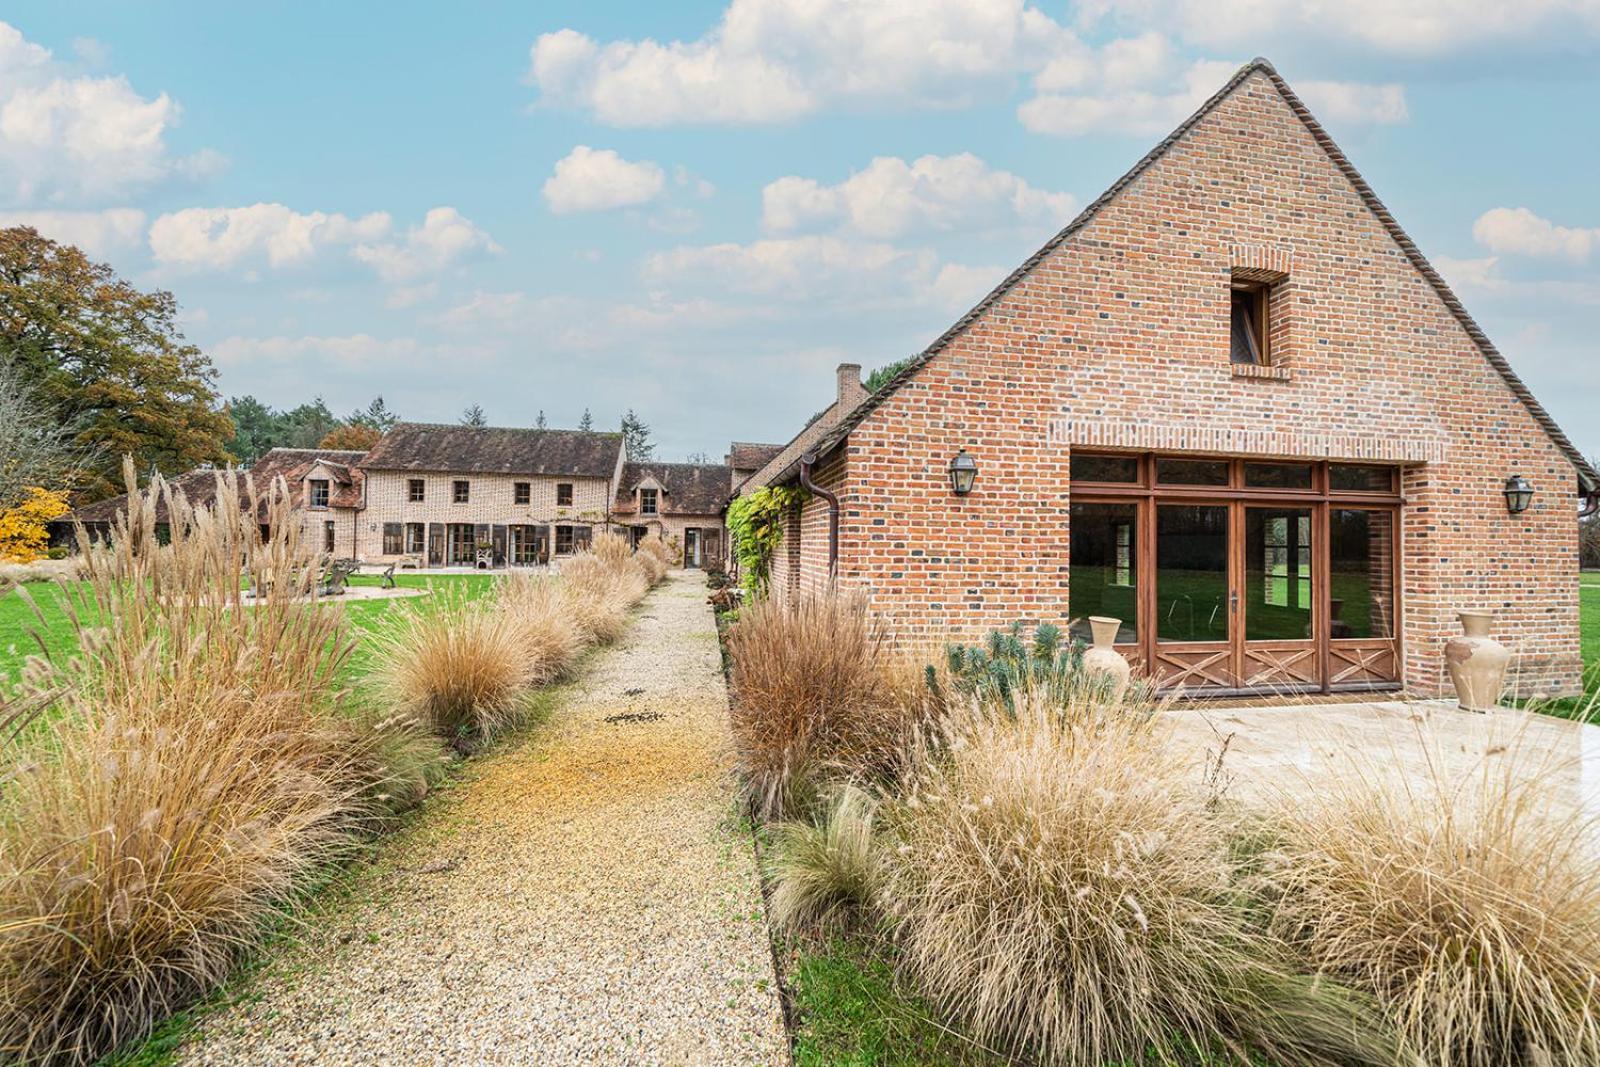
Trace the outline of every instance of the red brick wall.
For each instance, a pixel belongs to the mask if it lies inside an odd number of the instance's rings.
[[[1075,445],[1337,459],[1379,458],[1407,462],[1401,535],[1405,682],[1419,693],[1441,690],[1441,649],[1462,606],[1496,609],[1496,635],[1516,651],[1525,690],[1572,691],[1580,684],[1574,471],[1265,77],[1255,74],[863,422],[847,441],[848,469],[835,475],[843,500],[841,580],[862,584],[904,643],[931,647],[1019,619],[1061,621],[1071,617],[1067,565],[1070,448]],[[1228,293],[1233,265],[1286,265],[1289,277],[1273,301],[1275,377],[1238,377],[1228,363]],[[817,502],[806,510],[801,552],[808,586],[825,563],[826,527]],[[967,499],[950,493],[944,467],[962,446],[981,464],[977,487]],[[1499,492],[1514,470],[1540,490],[1529,514],[1508,517]]]

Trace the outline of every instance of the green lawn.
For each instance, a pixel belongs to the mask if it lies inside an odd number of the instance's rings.
[[[0,598],[0,682],[13,683],[18,679],[25,656],[40,652],[41,643],[54,655],[71,654],[76,639],[61,588],[53,583],[36,583],[23,587],[37,606],[37,611],[16,590]],[[447,604],[480,598],[490,590],[495,577],[486,574],[454,575],[397,574],[399,586],[429,588],[430,595],[422,597],[347,602],[342,605],[354,629],[363,636],[379,633],[395,615],[396,608],[404,606],[423,611],[437,610]],[[350,584],[371,586],[379,584],[378,576],[354,576]],[[350,668],[362,667],[364,642],[358,646]],[[75,606],[80,583],[73,583],[71,595]]]

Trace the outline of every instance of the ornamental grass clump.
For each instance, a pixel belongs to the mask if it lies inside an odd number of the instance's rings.
[[[545,684],[564,675],[585,647],[586,636],[575,621],[572,603],[573,596],[560,579],[534,575],[521,571],[512,571],[506,578],[499,592],[498,608],[512,620],[518,631],[518,641],[529,664],[531,684]]]
[[[53,691],[50,708],[9,754],[0,810],[0,1054],[22,1062],[88,1062],[147,1031],[154,1022],[220,983],[241,954],[255,944],[315,870],[333,858],[391,802],[386,789],[398,745],[410,761],[419,751],[386,724],[338,719],[339,673],[351,643],[341,611],[301,599],[316,575],[281,483],[264,502],[251,489],[243,508],[234,478],[220,476],[216,505],[194,510],[161,482],[138,493],[129,469],[129,513],[116,524],[110,547],[94,546],[85,557],[87,583],[75,607],[81,648],[71,659],[36,664],[30,678]],[[280,577],[269,594],[247,606],[240,594],[241,564],[256,574],[271,566]],[[171,544],[158,545],[155,506],[163,498],[171,523]],[[275,534],[261,538],[262,509]]]
[[[527,692],[546,668],[529,655],[526,629],[517,614],[503,610],[498,604],[457,602],[435,610],[408,609],[375,643],[377,689],[398,711],[416,718],[462,753],[469,752],[522,720]]]
[[[832,591],[785,601],[760,600],[746,609],[727,633],[734,696],[731,723],[739,765],[754,807],[765,818],[793,817],[807,810],[827,774],[870,779],[891,772],[903,751],[912,722],[912,712],[898,699],[881,628],[869,618],[865,598],[857,592]]]
[[[1450,754],[1422,728],[1430,760],[1421,780],[1399,778],[1380,758],[1352,754],[1344,772],[1284,800],[1276,823],[1279,840],[1264,878],[1274,903],[1273,927],[1327,974],[1369,990],[1381,1000],[1409,1049],[1424,1062],[1449,1067],[1488,1067],[1503,1064],[1600,1064],[1600,829],[1593,810],[1554,788],[1560,780],[1582,781],[1578,766],[1534,751],[1523,725],[1488,737],[1478,766],[1452,772]]]
[[[1248,901],[1239,891],[1227,824],[1196,774],[1193,760],[1167,746],[1163,730],[1147,717],[1107,715],[1098,707],[1065,708],[1040,692],[1014,692],[1010,709],[975,703],[953,710],[941,726],[918,739],[912,771],[879,810],[883,873],[878,908],[892,930],[903,965],[918,987],[985,1044],[1054,1064],[1138,1063],[1182,1047],[1243,1057],[1246,1049],[1267,1054],[1274,1063],[1392,1062],[1393,1051],[1374,1015],[1357,995],[1296,973],[1287,953],[1254,925]]]
[[[871,906],[881,887],[883,863],[875,826],[877,801],[861,788],[845,783],[830,797],[817,822],[783,822],[772,825],[768,872],[774,887],[767,906],[776,926],[795,932],[826,934],[849,928],[871,914]]]

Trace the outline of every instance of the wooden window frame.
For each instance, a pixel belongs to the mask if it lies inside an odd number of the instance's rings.
[[[329,509],[331,497],[331,487],[329,479],[308,479],[308,506],[313,510],[321,511]]]
[[[470,480],[458,479],[452,481],[452,503],[457,504],[466,504],[470,502]]]
[[[659,490],[652,487],[640,487],[639,492],[639,515],[644,516],[659,516]]]
[[[404,524],[397,522],[389,522],[382,525],[382,551],[384,555],[391,556],[404,554]]]
[[[335,550],[336,540],[336,527],[333,520],[325,520],[323,532],[324,536],[323,540],[325,552],[331,555]]]
[[[559,524],[554,527],[553,546],[553,554],[557,556],[572,555],[575,551],[575,527],[569,524]]]
[[[1231,364],[1233,304],[1237,295],[1244,295],[1251,303],[1250,323],[1253,329],[1258,359],[1252,363],[1246,362],[1238,365],[1267,367],[1274,365],[1270,332],[1270,312],[1272,284],[1260,281],[1236,281],[1231,282],[1228,312],[1228,327],[1230,362]]]
[[[426,524],[419,522],[408,522],[403,524],[403,554],[419,555],[426,553]],[[415,541],[411,538],[415,533]]]
[[[1403,477],[1399,466],[1369,462],[1283,459],[1269,456],[1213,455],[1080,449],[1081,455],[1137,456],[1139,479],[1131,483],[1069,482],[1069,498],[1074,503],[1137,503],[1136,552],[1140,612],[1136,642],[1118,646],[1139,669],[1152,670],[1162,643],[1152,622],[1157,608],[1156,507],[1180,504],[1241,506],[1278,504],[1308,507],[1313,511],[1313,545],[1320,545],[1313,559],[1313,583],[1318,631],[1315,637],[1323,693],[1400,689],[1403,681],[1404,611]],[[1389,511],[1395,542],[1391,551],[1392,634],[1386,638],[1336,639],[1322,632],[1331,616],[1328,570],[1329,514],[1336,508]],[[1207,458],[1229,463],[1228,485],[1156,484],[1157,458]],[[1399,682],[1337,682],[1340,652],[1359,657],[1361,649],[1388,643]],[[1265,462],[1306,463],[1312,467],[1312,485],[1308,490],[1245,486],[1244,464]],[[1331,490],[1330,470],[1336,466],[1388,467],[1391,472],[1390,490]],[[1242,581],[1244,539],[1242,533],[1230,533],[1230,585]],[[1242,622],[1230,642],[1241,658],[1248,644]],[[1269,688],[1237,690],[1240,695],[1274,691]],[[1214,695],[1228,695],[1229,690],[1212,690]]]
[[[531,483],[527,482],[514,482],[514,505],[521,506],[525,506],[531,504]]]
[[[425,502],[425,483],[424,479],[416,478],[408,479],[408,502]]]
[[[574,485],[570,482],[563,482],[556,485],[556,506],[561,507],[571,507],[574,503]]]

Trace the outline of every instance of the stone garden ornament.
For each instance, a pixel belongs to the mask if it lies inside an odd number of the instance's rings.
[[[1092,616],[1089,619],[1094,645],[1083,653],[1082,668],[1090,675],[1102,674],[1110,678],[1111,697],[1113,701],[1120,700],[1129,685],[1131,669],[1127,660],[1114,650],[1114,643],[1122,622],[1116,618]]]

